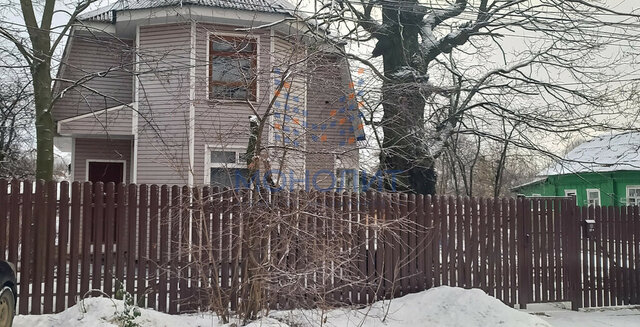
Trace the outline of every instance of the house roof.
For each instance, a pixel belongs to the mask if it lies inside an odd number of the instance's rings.
[[[510,190],[515,191],[516,191],[524,187],[541,183],[547,180],[547,177],[545,176],[539,176],[527,182],[511,187],[510,186]]]
[[[112,4],[104,6],[92,11],[84,13],[78,16],[79,20],[87,20],[109,22],[113,21],[113,12],[117,11],[172,7],[180,7],[190,5],[194,6],[211,7],[249,11],[291,15],[297,10],[294,6],[286,0],[118,0]]]
[[[540,176],[558,175],[591,172],[608,172],[626,170],[640,171],[640,132],[626,132],[626,133],[602,135],[591,140],[583,143],[573,149],[561,160],[552,165],[538,174]]]

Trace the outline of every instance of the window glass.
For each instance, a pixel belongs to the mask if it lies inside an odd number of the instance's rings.
[[[211,73],[211,79],[215,82],[240,82],[252,79],[251,73],[252,63],[252,59],[248,58],[237,58],[225,56],[212,56],[211,61],[212,68]]]
[[[600,204],[600,194],[599,190],[587,190],[587,195],[588,205],[593,206],[599,206]]]
[[[236,163],[236,152],[234,151],[211,151],[211,163]]]
[[[640,187],[630,187],[628,188],[627,189],[627,205],[640,205]]]
[[[237,37],[216,36],[212,36],[210,42],[209,75],[209,89],[211,98],[219,99],[256,100],[256,74],[257,46],[254,39]]]
[[[248,173],[248,169],[244,168],[233,168],[229,169],[225,168],[210,168],[210,185],[220,187],[227,187],[231,188],[236,186],[236,179],[240,183],[239,187],[242,187],[247,179]],[[240,177],[235,177],[238,175]]]

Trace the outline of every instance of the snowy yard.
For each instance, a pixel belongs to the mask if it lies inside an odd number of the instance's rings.
[[[275,311],[265,318],[254,322],[248,326],[284,327],[347,326],[393,327],[408,326],[462,326],[466,327],[479,326],[519,326],[538,327],[551,326],[559,327],[572,326],[589,327],[612,326],[640,326],[640,308],[596,310],[573,312],[554,305],[531,306],[527,312],[512,309],[496,299],[477,289],[469,290],[444,286],[399,298],[389,302],[378,302],[368,307],[360,309],[338,309],[323,313],[317,310]],[[105,298],[91,298],[59,314],[48,315],[16,316],[14,327],[65,327],[88,326],[110,327],[119,325],[114,315],[116,311],[122,311],[123,303]],[[142,326],[179,326],[192,327],[201,326],[222,327],[214,315],[198,314],[173,316],[142,308],[141,315],[135,321]]]

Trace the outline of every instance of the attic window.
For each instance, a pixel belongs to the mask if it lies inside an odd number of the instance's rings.
[[[254,38],[211,35],[209,45],[209,97],[212,99],[235,100],[245,100],[256,101],[257,42]]]

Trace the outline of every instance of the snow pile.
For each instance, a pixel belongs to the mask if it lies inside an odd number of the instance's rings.
[[[326,323],[321,326],[357,327],[361,326],[374,327],[437,326],[462,326],[466,327],[505,326],[548,327],[552,326],[540,318],[509,307],[493,297],[487,295],[484,291],[477,289],[466,289],[444,286],[409,295],[389,301],[380,301],[368,307],[357,310],[333,310],[326,313]],[[320,326],[321,319],[319,311],[293,311],[288,313],[280,312],[271,315],[283,321],[291,321],[303,326]]]
[[[318,310],[297,310],[273,312],[270,316],[251,323],[250,327],[325,326],[364,326],[371,327],[382,326],[386,327],[415,326],[462,326],[466,327],[481,326],[506,326],[549,327],[550,325],[538,317],[511,308],[494,298],[477,289],[468,290],[443,286],[389,301],[381,301],[361,309],[338,309],[325,312]],[[86,326],[111,327],[120,325],[115,317],[116,311],[121,312],[123,308],[123,302],[104,298],[90,298],[58,314],[49,315],[17,316],[14,323],[15,327],[27,326],[32,327],[67,327]],[[142,326],[178,326],[193,327],[200,326],[223,327],[213,314],[170,315],[147,309],[141,309],[141,316],[134,321]]]

